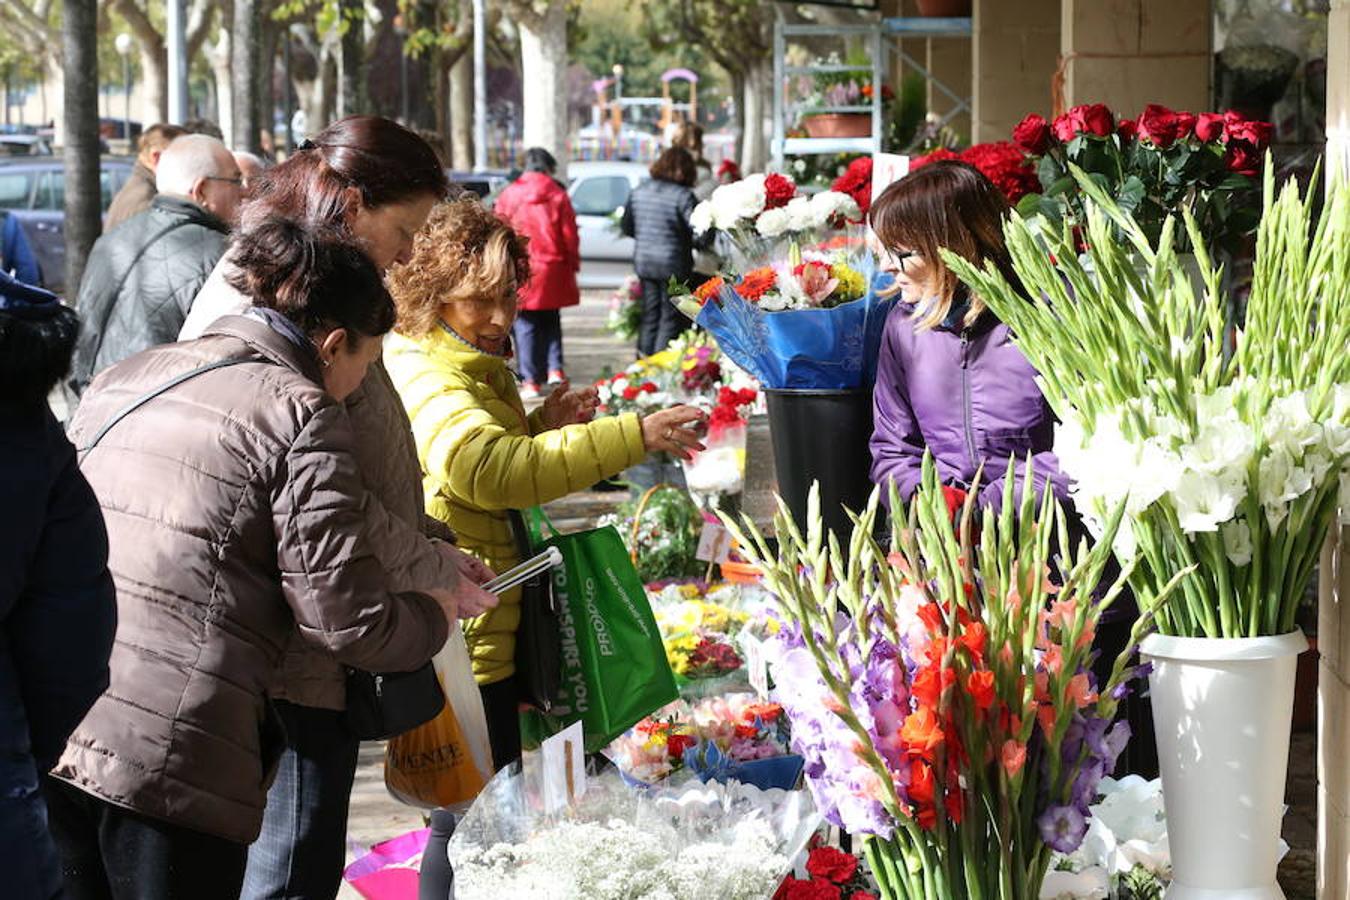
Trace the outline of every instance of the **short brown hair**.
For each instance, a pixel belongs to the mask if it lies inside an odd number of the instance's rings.
[[[529,263],[526,238],[488,210],[475,195],[438,204],[414,240],[412,260],[392,268],[387,279],[399,313],[395,331],[410,337],[421,337],[435,330],[442,305],[457,300],[498,298],[514,291],[529,278]]]
[[[190,132],[180,126],[164,123],[159,123],[150,126],[142,132],[138,140],[137,147],[138,155],[165,150],[173,140]]]
[[[662,152],[650,168],[649,172],[652,179],[671,182],[691,188],[697,181],[697,167],[692,155],[685,149],[678,147],[671,147]]]
[[[991,260],[1012,285],[1020,285],[1004,241],[1003,224],[1011,210],[1002,192],[978,170],[964,162],[945,160],[926,165],[886,188],[871,208],[869,221],[878,238],[887,249],[903,246],[922,256],[937,278],[937,301],[916,311],[919,329],[933,328],[947,317],[960,281],[941,259],[938,248],[944,248],[981,267]],[[982,299],[972,295],[964,323],[972,324],[986,308]]]

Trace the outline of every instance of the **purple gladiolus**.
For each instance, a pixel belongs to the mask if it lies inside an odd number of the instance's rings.
[[[1088,826],[1087,817],[1078,809],[1071,805],[1057,805],[1049,808],[1038,818],[1037,822],[1042,840],[1055,851],[1067,854],[1077,849],[1085,836]]]

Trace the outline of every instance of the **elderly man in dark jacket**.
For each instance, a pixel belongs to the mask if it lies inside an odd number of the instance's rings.
[[[92,249],[76,303],[84,323],[67,386],[77,399],[96,373],[146,348],[176,340],[194,299],[224,251],[227,236],[236,216],[241,194],[242,177],[237,162],[222,142],[210,136],[193,134],[177,138],[160,157],[156,174],[159,193],[148,209],[101,237]]]
[[[17,900],[48,900],[61,894],[62,875],[39,786],[39,776],[54,765],[68,737],[109,682],[108,662],[114,635],[116,611],[104,522],[95,496],[77,467],[75,451],[47,406],[47,394],[67,369],[78,326],[77,316],[48,293],[0,275],[0,436],[0,599],[0,869],[4,874],[3,896]]]

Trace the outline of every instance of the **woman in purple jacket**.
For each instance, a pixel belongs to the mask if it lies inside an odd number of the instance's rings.
[[[870,222],[883,247],[881,267],[893,274],[900,299],[888,318],[881,346],[875,390],[871,479],[889,495],[888,484],[893,481],[902,500],[908,501],[918,488],[924,450],[930,451],[951,504],[962,503],[982,463],[984,467],[976,499],[977,507],[1000,511],[1009,459],[1014,460],[1019,499],[1028,454],[1038,497],[1048,485],[1068,513],[1073,540],[1084,533],[1068,495],[1068,481],[1052,451],[1055,418],[1036,381],[1036,372],[1014,343],[1010,331],[942,262],[937,248],[945,248],[980,266],[992,262],[1012,285],[1020,284],[1003,240],[1003,223],[1010,211],[1004,195],[979,171],[963,162],[943,161],[928,164],[887,188],[871,209]],[[1126,643],[1138,609],[1126,593],[1108,610],[1098,630],[1096,674],[1100,682]],[[1156,773],[1151,720],[1144,703],[1126,705],[1135,739],[1122,763],[1128,770],[1151,777]]]
[[[961,162],[943,161],[927,165],[889,187],[872,207],[871,223],[884,248],[880,265],[893,274],[900,300],[887,321],[881,347],[874,401],[875,430],[871,442],[873,482],[884,487],[893,479],[902,500],[908,500],[918,487],[923,453],[930,450],[943,483],[962,493],[971,487],[981,462],[985,468],[976,503],[999,510],[1009,458],[1015,459],[1020,473],[1028,453],[1033,454],[1033,475],[1039,494],[1048,481],[1060,502],[1067,502],[1067,482],[1052,451],[1054,416],[1036,384],[1036,372],[1013,342],[1010,331],[941,261],[937,248],[944,247],[981,266],[991,260],[1012,284],[1019,283],[1003,240],[1002,225],[1010,209],[1000,190],[975,168]]]

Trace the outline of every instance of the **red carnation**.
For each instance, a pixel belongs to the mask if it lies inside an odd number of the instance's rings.
[[[724,183],[739,181],[742,177],[740,169],[737,163],[733,159],[727,158],[720,163],[716,173],[717,178],[719,182]]]
[[[1236,116],[1231,119],[1226,119],[1226,139],[1231,142],[1235,140],[1249,144],[1258,155],[1269,146],[1273,133],[1273,126],[1269,123],[1256,120],[1244,119]]]
[[[1148,104],[1137,120],[1138,133],[1140,138],[1148,141],[1160,150],[1164,150],[1172,146],[1180,136],[1178,116],[1174,111],[1157,104]]]
[[[848,898],[848,900],[878,900],[877,896],[869,892],[860,890],[852,893]]]
[[[1259,174],[1261,166],[1261,155],[1257,148],[1250,143],[1244,140],[1230,138],[1227,145],[1224,160],[1226,167],[1236,174],[1255,178]]]
[[[857,857],[832,847],[824,846],[810,852],[806,865],[807,871],[813,876],[826,879],[836,884],[844,884],[852,879],[858,868]]]
[[[822,879],[813,879],[809,881],[794,880],[787,882],[787,889],[784,896],[786,900],[841,900],[841,893],[839,888],[830,882]]]
[[[1211,142],[1223,139],[1225,131],[1224,117],[1217,113],[1202,113],[1197,117],[1194,127],[1195,136],[1202,142]]]
[[[1100,137],[1107,137],[1115,131],[1115,122],[1114,117],[1108,107],[1103,104],[1086,104],[1075,107],[1069,111],[1068,116],[1075,132]]]
[[[644,382],[640,387],[640,392],[650,394],[658,392],[658,388],[656,384],[652,382]]]
[[[796,185],[792,180],[780,174],[774,173],[766,177],[764,184],[766,198],[765,205],[765,210],[780,208],[787,205],[790,200],[796,195]]]
[[[639,389],[635,386],[630,385],[625,387],[622,393],[623,399],[630,401],[635,400],[639,394]]]
[[[862,156],[852,161],[844,173],[837,178],[831,186],[832,190],[850,195],[858,205],[863,215],[867,214],[870,206],[872,187],[873,159],[869,156]]]
[[[1042,156],[1048,151],[1052,136],[1050,126],[1042,116],[1035,114],[1030,114],[1015,127],[1012,134],[1013,141],[1017,146],[1028,154],[1035,156]]]

